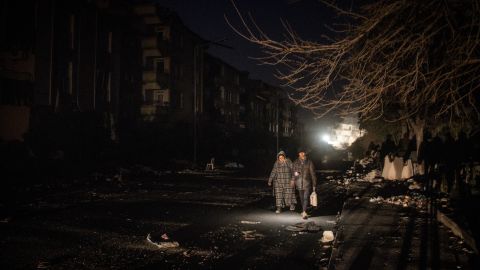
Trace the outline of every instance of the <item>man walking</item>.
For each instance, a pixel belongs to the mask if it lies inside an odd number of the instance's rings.
[[[315,169],[312,161],[307,158],[306,153],[304,149],[299,149],[298,153],[298,157],[293,164],[293,176],[291,181],[291,185],[296,187],[298,191],[302,206],[302,218],[307,220],[308,216],[306,211],[309,201],[310,194],[312,187],[314,192],[315,191],[317,180],[315,173]]]

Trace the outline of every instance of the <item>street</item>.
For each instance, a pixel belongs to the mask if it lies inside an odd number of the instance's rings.
[[[286,211],[280,214],[274,214],[272,191],[266,184],[265,178],[241,178],[225,175],[169,174],[157,177],[133,177],[127,180],[113,177],[100,177],[88,186],[64,186],[63,190],[57,187],[50,193],[40,192],[34,200],[23,201],[18,197],[9,203],[2,204],[1,243],[1,263],[3,269],[178,269],[205,268],[280,268],[293,267],[301,269],[315,269],[328,266],[332,243],[320,243],[323,230],[333,230],[343,203],[343,189],[332,182],[323,182],[319,187],[319,208],[313,209],[307,222],[312,221],[321,226],[318,232],[294,231],[287,230],[287,226],[302,222],[299,206],[295,212]],[[178,242],[178,246],[160,247],[154,244]]]

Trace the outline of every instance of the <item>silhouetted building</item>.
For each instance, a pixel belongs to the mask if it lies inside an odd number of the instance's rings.
[[[184,26],[178,15],[170,10],[154,4],[144,3],[135,6],[135,13],[142,17],[144,25],[142,41],[143,81],[141,92],[143,98],[141,109],[142,120],[147,122],[156,121],[174,121],[193,122],[194,87],[196,82],[197,104],[197,111],[202,113],[203,87],[202,79],[203,53],[205,41],[200,37]],[[195,82],[194,72],[197,78]]]
[[[91,125],[113,141],[118,140],[118,135],[123,123],[127,123],[136,118],[139,97],[136,92],[140,84],[140,43],[135,19],[128,3],[124,1],[99,1],[79,0],[75,1],[29,0],[12,1],[4,0],[1,5],[2,23],[0,30],[0,62],[1,98],[2,110],[7,107],[15,115],[16,123],[21,122],[22,133],[32,128],[37,130],[55,128],[46,124],[57,122],[56,128],[67,129],[69,125]],[[68,120],[64,115],[73,115],[77,122]],[[63,115],[61,120],[55,115]],[[31,110],[32,114],[23,112]]]

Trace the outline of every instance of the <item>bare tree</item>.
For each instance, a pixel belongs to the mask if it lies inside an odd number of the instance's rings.
[[[241,22],[233,26],[226,16],[227,21],[234,31],[247,40],[260,46],[264,55],[256,58],[260,63],[277,67],[277,78],[292,90],[291,99],[297,104],[309,109],[320,117],[332,112],[342,115],[358,114],[364,120],[383,118],[388,121],[407,121],[421,141],[425,124],[448,119],[452,123],[460,121],[473,121],[477,123],[480,118],[478,94],[480,86],[480,0],[380,0],[360,7],[355,12],[342,9],[328,2],[323,2],[345,18],[345,23],[332,30],[332,37],[323,37],[326,42],[315,42],[301,39],[287,23],[283,23],[286,37],[282,40],[271,39],[255,22],[250,15],[247,20],[235,6]]]

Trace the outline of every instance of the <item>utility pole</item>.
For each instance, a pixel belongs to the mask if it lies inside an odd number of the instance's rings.
[[[276,96],[276,153],[279,153],[279,100],[278,91],[277,89]]]
[[[195,168],[197,165],[197,59],[198,55],[199,45],[195,45],[194,50],[193,77],[194,81],[193,102],[193,133],[194,131],[193,138],[194,138],[193,143],[193,167]]]

